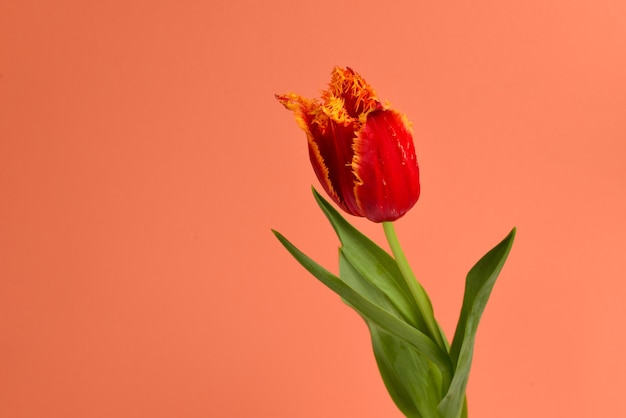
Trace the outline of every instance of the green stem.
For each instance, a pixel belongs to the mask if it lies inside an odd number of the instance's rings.
[[[447,351],[448,347],[442,336],[442,333],[434,318],[432,305],[423,287],[420,285],[411,269],[402,249],[394,228],[393,222],[383,222],[383,227],[386,237],[398,266],[407,285],[415,301],[429,333],[436,343],[443,349]]]

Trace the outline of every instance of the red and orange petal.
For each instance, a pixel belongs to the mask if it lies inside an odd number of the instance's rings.
[[[333,194],[329,193],[335,202],[349,213],[354,215],[363,216],[357,203],[354,194],[354,185],[357,180],[354,172],[352,168],[352,164],[354,156],[353,144],[355,139],[355,133],[352,127],[329,120],[325,132],[313,132],[312,140],[319,152],[321,159],[318,163],[323,165],[326,169],[328,174],[328,180],[332,189],[337,193]],[[316,171],[316,162],[312,162]]]
[[[275,97],[285,108],[293,112],[299,127],[306,132],[309,132],[309,127],[313,119],[319,104],[312,100],[307,99],[294,93],[287,93],[289,94],[280,95],[276,94]]]
[[[334,188],[330,180],[328,168],[324,161],[320,149],[315,140],[315,136],[319,137],[327,130],[323,127],[328,119],[321,110],[320,104],[315,101],[306,99],[299,95],[292,93],[282,95],[275,95],[276,99],[287,109],[293,111],[298,126],[306,133],[310,160],[312,164],[315,174],[328,195],[336,201],[338,198],[337,192]]]
[[[353,127],[353,121],[347,115],[341,116],[341,109],[335,110],[328,115],[324,108],[319,102],[307,99],[295,94],[291,93],[286,95],[276,95],[277,100],[289,110],[293,111],[299,127],[306,133],[310,160],[314,171],[323,188],[332,199],[347,212],[356,215],[360,215],[352,191],[355,179],[350,166],[353,157],[352,142],[355,135]],[[350,190],[347,196],[345,191]]]
[[[361,115],[370,111],[383,108],[374,90],[361,76],[348,67],[347,68],[335,67],[332,72],[328,90],[323,93],[322,98],[325,103],[329,103],[333,98],[340,98],[343,103],[343,107],[349,116],[356,119]]]
[[[358,179],[354,191],[356,198],[357,204],[365,217],[375,222],[393,221],[401,217],[417,202],[420,193],[419,172],[411,132],[404,116],[393,110],[374,111],[368,115],[366,123],[358,134],[358,138],[355,143],[355,153],[353,166]]]

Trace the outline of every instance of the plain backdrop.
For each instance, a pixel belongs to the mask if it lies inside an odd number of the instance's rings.
[[[275,227],[331,271],[337,271],[337,238],[314,202],[309,187],[318,185],[309,164],[304,135],[272,95],[293,91],[313,98],[326,86],[333,65],[351,66],[413,122],[423,193],[415,208],[397,223],[398,233],[418,277],[431,295],[437,316],[450,337],[458,316],[465,274],[476,260],[517,225],[518,237],[481,322],[468,392],[471,418],[626,417],[625,245],[626,220],[626,2],[619,0],[538,1],[414,1],[158,0],[68,1],[0,0],[0,416],[10,418],[43,417],[156,417],[361,418],[400,417],[378,376],[365,325],[356,314],[294,262],[269,231]],[[357,226],[383,245],[382,227],[351,217]]]

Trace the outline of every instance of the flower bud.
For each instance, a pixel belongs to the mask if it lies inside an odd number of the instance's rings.
[[[329,88],[323,92],[321,100],[316,99],[310,100],[296,94],[276,95],[277,99],[288,109],[294,112],[298,125],[307,134],[309,154],[314,171],[326,193],[344,210],[352,215],[365,217],[374,222],[394,221],[402,216],[417,202],[420,192],[419,173],[410,124],[404,115],[386,105],[381,104],[374,91],[363,78],[351,69],[338,67],[333,70]]]

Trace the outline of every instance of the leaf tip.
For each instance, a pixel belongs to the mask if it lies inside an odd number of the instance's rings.
[[[282,242],[286,239],[284,237],[281,233],[274,229],[271,229],[271,231],[278,240]]]

